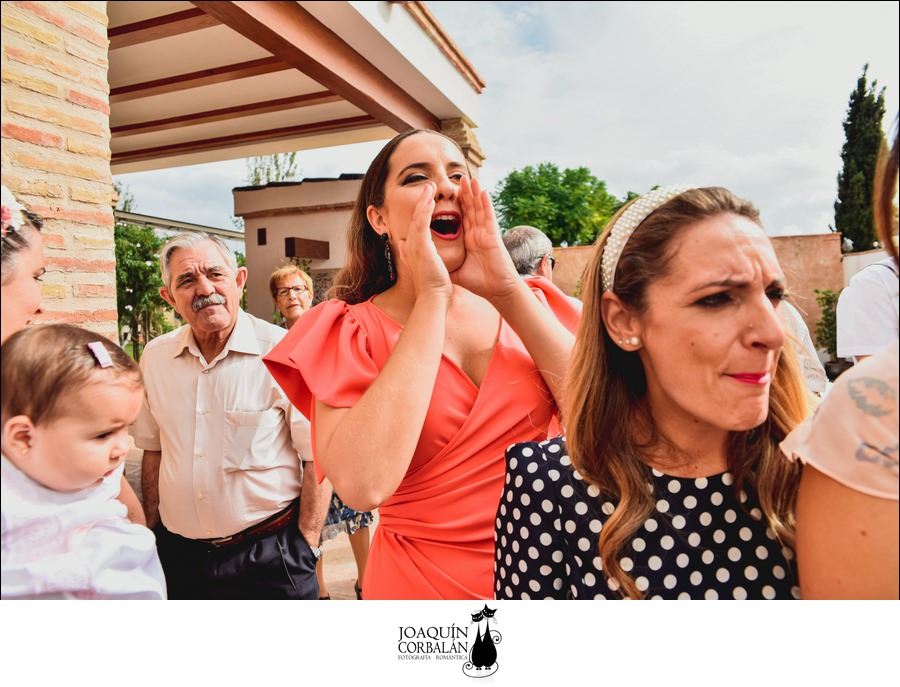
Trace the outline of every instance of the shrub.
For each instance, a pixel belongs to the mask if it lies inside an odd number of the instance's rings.
[[[816,344],[827,351],[831,360],[837,360],[836,325],[836,305],[841,291],[836,292],[829,289],[815,289],[816,301],[822,311],[822,315],[816,324],[815,331]]]

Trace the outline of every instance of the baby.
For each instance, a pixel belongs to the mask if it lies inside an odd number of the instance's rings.
[[[143,399],[140,368],[122,349],[97,334],[73,325],[38,326],[15,333],[4,343],[0,373],[2,409],[2,598],[82,598],[165,599],[165,581],[151,530],[126,520],[127,507],[117,500],[128,447],[128,429],[137,417]]]

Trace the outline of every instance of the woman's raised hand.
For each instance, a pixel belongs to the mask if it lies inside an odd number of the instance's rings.
[[[396,243],[397,260],[403,262],[406,273],[411,276],[414,290],[417,298],[426,293],[442,293],[449,296],[452,290],[450,277],[432,239],[430,226],[435,207],[435,198],[436,187],[432,182],[424,185],[421,196],[413,212],[410,229],[406,239],[400,239]]]
[[[481,188],[478,180],[463,177],[460,182],[459,192],[466,257],[464,263],[450,276],[454,283],[488,299],[506,294],[519,285],[520,278],[504,245],[489,194]]]

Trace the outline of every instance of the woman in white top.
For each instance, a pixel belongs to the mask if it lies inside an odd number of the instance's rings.
[[[792,432],[780,446],[789,459],[804,463],[797,504],[796,551],[803,598],[850,599],[897,599],[900,582],[900,509],[900,472],[898,466],[900,379],[898,368],[900,345],[896,337],[885,349],[875,353],[838,378],[813,417]],[[898,173],[898,134],[896,130],[890,154],[880,157],[875,188],[875,219],[882,241],[895,262],[898,258],[894,203]]]

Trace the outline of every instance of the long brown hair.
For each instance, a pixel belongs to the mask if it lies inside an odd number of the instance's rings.
[[[885,249],[893,258],[895,262],[899,262],[897,240],[898,221],[894,203],[894,198],[897,190],[898,170],[900,163],[900,116],[896,116],[894,124],[894,138],[891,147],[884,146],[880,152],[876,168],[874,200],[874,217],[877,231]]]
[[[374,158],[365,175],[355,203],[347,235],[347,262],[335,276],[328,294],[329,298],[337,298],[351,304],[360,303],[393,286],[385,252],[385,242],[372,227],[367,216],[368,206],[381,207],[385,199],[385,186],[392,156],[399,144],[409,137],[420,134],[428,134],[442,137],[449,141],[462,152],[457,142],[439,132],[427,129],[412,129],[399,134],[389,141]]]
[[[594,256],[585,271],[583,294],[584,308],[565,387],[563,403],[566,413],[567,447],[574,467],[602,492],[600,497],[617,503],[600,534],[599,551],[605,576],[626,597],[643,598],[633,579],[620,567],[617,555],[655,508],[655,496],[646,489],[652,473],[641,457],[644,449],[668,441],[655,427],[645,401],[646,377],[637,353],[623,351],[607,334],[599,306],[602,294],[601,257],[608,235],[627,205],[615,215],[597,241]],[[793,345],[783,346],[770,391],[768,419],[758,428],[730,434],[728,448],[729,469],[734,475],[736,492],[747,482],[755,488],[768,523],[784,542],[793,543],[795,502],[800,468],[782,457],[778,442],[807,415],[808,398]],[[633,313],[645,312],[648,285],[666,274],[674,254],[673,245],[684,226],[724,213],[740,214],[759,225],[759,213],[752,204],[719,187],[689,189],[656,209],[641,223],[624,246],[615,275],[613,291]],[[637,444],[634,435],[648,432],[648,442]]]

